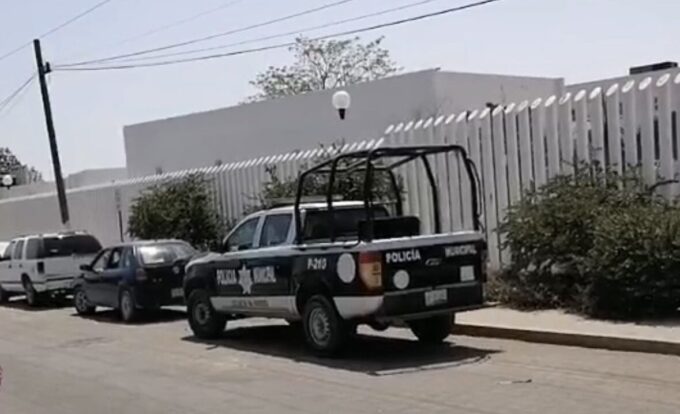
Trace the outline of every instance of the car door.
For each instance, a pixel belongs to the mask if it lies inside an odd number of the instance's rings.
[[[122,267],[123,247],[112,248],[108,261],[102,274],[101,280],[102,298],[104,305],[114,307],[118,306],[119,287],[122,283],[125,277],[125,272]]]
[[[252,293],[254,297],[262,297],[270,311],[281,312],[286,312],[291,310],[294,303],[291,299],[292,248],[290,244],[292,237],[292,229],[293,215],[289,213],[281,213],[279,214],[270,214],[264,217],[256,247],[257,252],[251,255],[245,260],[248,268],[252,271],[253,280]]]
[[[219,296],[233,297],[249,296],[251,292],[252,279],[244,257],[254,248],[256,240],[255,238],[259,225],[261,216],[257,216],[246,220],[230,233],[224,244],[224,249],[226,252],[223,259],[216,263],[216,278],[217,292]],[[233,308],[233,300],[225,300],[225,307]]]
[[[110,257],[111,249],[105,249],[96,256],[91,265],[91,270],[85,271],[84,274],[84,281],[83,288],[90,302],[96,305],[106,305],[104,298],[104,291],[102,283],[102,277]]]
[[[3,255],[3,259],[0,263],[0,284],[2,284],[4,290],[9,291],[16,291],[19,287],[11,273],[12,271],[11,264],[12,256],[14,248],[16,241],[12,240],[6,248]]]
[[[22,277],[24,273],[23,270],[23,254],[25,242],[24,238],[16,241],[9,266],[10,270],[9,274],[11,279],[18,287],[21,292],[23,292]]]

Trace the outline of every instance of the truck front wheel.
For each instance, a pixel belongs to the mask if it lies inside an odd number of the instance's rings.
[[[440,344],[449,336],[452,330],[455,318],[455,315],[451,313],[447,313],[447,314],[434,316],[429,318],[415,320],[408,322],[409,326],[414,334],[419,340],[421,342],[431,344]]]
[[[338,313],[330,300],[326,297],[322,295],[315,295],[308,300],[304,309],[303,325],[306,341],[310,348],[316,353],[322,356],[333,356],[339,353],[348,339],[350,327],[341,317]]]
[[[187,306],[189,324],[195,336],[202,339],[215,339],[219,337],[226,327],[227,321],[227,317],[218,313],[213,307],[209,299],[209,295],[205,290],[197,289],[192,292],[189,296]]]

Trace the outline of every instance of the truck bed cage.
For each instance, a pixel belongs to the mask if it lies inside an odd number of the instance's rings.
[[[395,198],[397,214],[401,216],[403,212],[403,206],[399,184],[393,170],[415,160],[420,159],[425,170],[432,192],[435,232],[441,233],[441,221],[439,205],[439,194],[436,180],[427,156],[430,155],[456,153],[462,161],[470,183],[473,227],[475,231],[480,229],[479,178],[475,165],[463,147],[458,145],[424,145],[416,146],[381,147],[344,153],[324,161],[300,173],[294,207],[297,243],[301,244],[303,240],[303,224],[301,218],[300,206],[303,195],[305,180],[312,175],[328,175],[328,183],[326,197],[327,209],[330,222],[330,240],[335,241],[335,225],[333,207],[333,196],[335,180],[338,174],[348,174],[358,172],[364,172],[363,202],[365,207],[368,232],[366,240],[372,240],[373,236],[374,209],[372,207],[372,191],[375,172],[383,172],[388,174]],[[386,163],[384,159],[392,159],[391,163]]]

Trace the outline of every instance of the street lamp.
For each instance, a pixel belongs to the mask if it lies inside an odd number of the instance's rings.
[[[345,119],[346,112],[349,108],[351,103],[351,98],[349,93],[345,90],[341,90],[334,93],[332,97],[332,103],[334,107],[338,112],[341,120]]]
[[[1,181],[2,186],[7,188],[9,189],[14,183],[14,179],[11,175],[7,174],[6,174],[2,176]]]

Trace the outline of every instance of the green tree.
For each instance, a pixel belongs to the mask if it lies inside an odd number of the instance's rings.
[[[264,183],[262,192],[256,200],[255,205],[250,206],[247,211],[270,207],[284,199],[292,199],[296,196],[298,185],[298,178],[290,176],[281,178],[278,173],[276,167],[272,165],[267,168],[268,180]],[[340,173],[336,175],[333,194],[340,197],[344,200],[363,200],[364,194],[364,184],[365,174],[362,170],[351,173]],[[384,172],[376,172],[373,181],[372,192],[374,200],[394,202],[394,193],[389,175]],[[307,177],[304,183],[303,190],[303,196],[326,196],[328,187],[328,174],[315,174]],[[321,147],[327,151],[324,151],[310,163],[313,165],[328,160],[332,154],[337,154],[343,143],[334,143],[328,148]],[[398,186],[403,198],[403,186],[401,176],[396,176]],[[341,162],[340,167],[346,166],[348,162]],[[308,165],[302,165],[301,170],[307,169]]]
[[[144,192],[133,202],[128,223],[128,233],[132,236],[139,239],[157,239],[172,238],[184,240],[199,248],[211,248],[218,245],[223,234],[218,215],[213,206],[212,199],[205,177],[200,174],[192,174],[181,179],[164,183],[153,187]]]
[[[31,178],[31,181],[41,181],[42,178],[40,173],[35,168],[27,166],[21,163],[17,157],[13,154],[9,148],[4,147],[0,147],[0,174],[6,174],[19,175],[19,179],[23,179],[23,174],[18,174],[21,172],[26,171]],[[20,182],[19,184],[24,184]]]
[[[336,88],[361,82],[376,80],[398,72],[400,68],[391,60],[389,51],[381,47],[383,36],[368,43],[361,43],[358,37],[346,40],[315,40],[302,37],[297,37],[294,45],[288,49],[295,54],[295,62],[291,65],[286,65],[278,67],[271,66],[265,71],[259,74],[249,83],[258,89],[258,93],[250,97],[247,101],[256,101],[276,98],[320,90]]]

